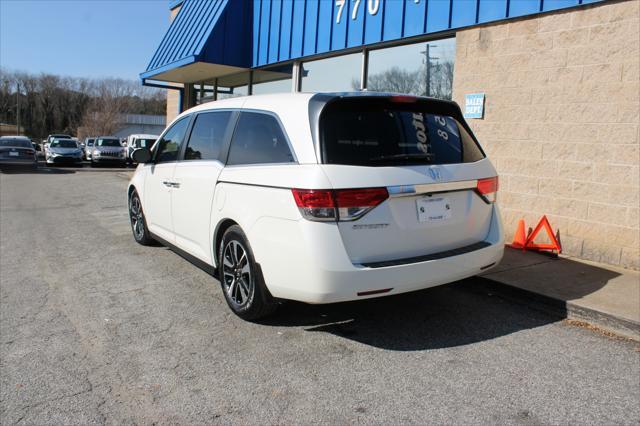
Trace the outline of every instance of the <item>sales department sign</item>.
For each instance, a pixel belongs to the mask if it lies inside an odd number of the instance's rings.
[[[464,118],[474,118],[478,119],[483,118],[484,106],[484,101],[485,93],[476,93],[472,94],[465,94],[465,103]]]

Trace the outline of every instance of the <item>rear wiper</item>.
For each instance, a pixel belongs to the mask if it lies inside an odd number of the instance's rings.
[[[371,158],[367,161],[380,162],[391,160],[426,160],[430,161],[434,159],[434,155],[430,153],[415,153],[411,154],[401,154],[387,155]]]

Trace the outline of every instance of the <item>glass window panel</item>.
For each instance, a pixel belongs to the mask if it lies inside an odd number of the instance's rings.
[[[176,122],[163,136],[157,145],[157,150],[155,156],[157,163],[176,161],[182,143],[188,126],[190,117],[187,116]]]
[[[197,115],[185,152],[184,160],[218,160],[223,141],[225,132],[232,112],[224,111],[218,112],[202,113]]]
[[[281,93],[287,93],[292,91],[292,83],[290,78],[288,79],[280,80],[261,83],[254,83],[253,88],[253,94],[256,95],[262,94]]]
[[[362,62],[363,55],[360,53],[353,54],[307,62],[303,63],[302,80],[302,90],[306,92],[316,92],[355,91],[360,90],[360,86]]]
[[[455,38],[439,40],[370,51],[367,88],[370,91],[396,92],[424,96],[429,96],[442,99],[451,99],[455,56]],[[429,59],[427,61],[427,50]]]
[[[292,70],[293,68],[291,64],[286,64],[286,65],[264,69],[254,71],[253,80],[253,94],[287,93],[292,91]]]
[[[243,112],[241,114],[234,133],[230,147],[227,164],[232,165],[248,164],[281,163],[293,162],[294,160],[287,141],[278,122],[273,116],[259,113]]]

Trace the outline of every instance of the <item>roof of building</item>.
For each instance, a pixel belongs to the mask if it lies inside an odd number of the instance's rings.
[[[141,74],[142,79],[150,78],[168,81],[187,81],[194,82],[208,73],[230,73],[250,66],[249,47],[249,37],[246,30],[249,25],[249,0],[185,0],[151,60],[145,72]]]
[[[184,0],[171,5],[181,7],[141,78],[181,83],[196,83],[254,68],[274,64],[367,46],[378,46],[382,43],[437,33],[447,36],[452,35],[451,31],[486,23],[532,15],[598,2],[603,0],[422,0],[410,1],[380,0],[343,2],[318,0],[285,1],[265,0]]]

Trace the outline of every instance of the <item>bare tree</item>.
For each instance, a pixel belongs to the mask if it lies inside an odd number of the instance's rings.
[[[427,93],[426,86],[426,65],[414,71],[408,71],[395,66],[386,71],[368,76],[367,89],[373,91],[401,93],[419,95],[423,96]],[[442,62],[430,65],[430,88],[429,92],[432,97],[443,99],[451,99],[452,95],[452,87],[454,66],[453,61],[444,61]],[[358,80],[352,80],[352,86],[355,90],[359,89],[360,85]]]
[[[32,137],[42,138],[51,133],[60,132],[75,134],[83,124],[89,124],[99,133],[112,133],[116,124],[121,113],[147,114],[164,114],[166,106],[166,94],[161,90],[142,86],[136,81],[117,79],[106,79],[98,80],[64,77],[47,74],[36,75],[19,72],[10,72],[0,68],[0,122],[11,124],[19,122],[23,125],[26,134]],[[16,117],[18,98],[20,102],[20,121]]]

